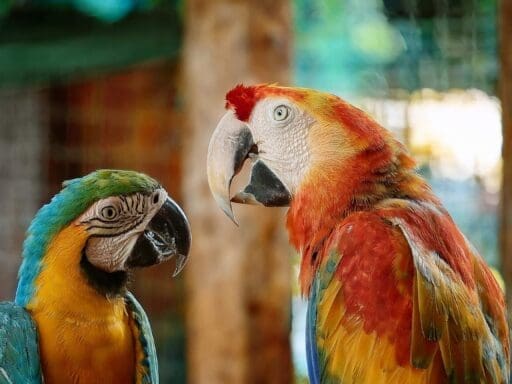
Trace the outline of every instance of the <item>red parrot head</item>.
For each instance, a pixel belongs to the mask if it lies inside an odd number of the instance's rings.
[[[209,184],[214,197],[219,205],[230,218],[234,219],[231,202],[258,204],[266,206],[309,206],[319,215],[329,216],[338,215],[352,204],[368,204],[379,197],[400,189],[400,180],[396,179],[396,169],[411,169],[415,164],[406,153],[402,145],[392,138],[390,134],[365,113],[336,96],[309,89],[282,87],[271,85],[244,86],[238,85],[226,94],[226,113],[220,121],[211,138],[208,153],[207,167]],[[240,170],[246,158],[253,162],[249,185],[231,197],[229,190],[233,178]]]

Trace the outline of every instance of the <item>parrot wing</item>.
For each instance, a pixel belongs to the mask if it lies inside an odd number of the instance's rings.
[[[456,228],[452,221],[442,217],[436,223],[437,230],[445,230],[436,236],[441,245],[431,241],[428,236],[422,236],[421,232],[412,221],[397,216],[390,221],[400,228],[410,247],[415,268],[412,327],[411,354],[414,366],[424,368],[430,364],[439,347],[445,371],[457,383],[464,382],[509,383],[509,361],[508,328],[503,294],[490,270],[476,251]],[[442,236],[450,233],[449,237]]]
[[[41,384],[41,372],[38,348],[38,340],[36,327],[30,315],[25,309],[10,302],[0,303],[0,384],[15,384],[19,383],[30,384]]]
[[[156,350],[150,324],[147,316],[142,307],[131,293],[127,292],[126,298],[127,306],[132,319],[132,328],[135,336],[137,337],[136,350],[138,364],[137,365],[137,384],[156,384],[159,382],[158,365]]]
[[[318,252],[317,258],[320,263],[310,293],[307,323],[307,349],[311,383],[373,383],[377,384],[392,383],[439,383],[435,380],[439,370],[417,370],[410,363],[411,320],[412,312],[412,291],[414,270],[409,247],[399,229],[372,212],[358,212],[350,215],[335,227]]]
[[[381,211],[353,213],[337,226],[325,242],[319,256],[320,264],[310,294],[307,323],[307,342],[308,366],[312,384],[350,382],[377,383],[443,383],[448,381],[458,383],[508,383],[508,329],[506,324],[503,295],[486,265],[470,246],[448,216],[434,218],[440,211],[402,208]]]

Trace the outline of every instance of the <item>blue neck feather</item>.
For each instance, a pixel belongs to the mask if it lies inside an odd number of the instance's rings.
[[[18,275],[19,280],[15,299],[15,303],[24,307],[30,302],[34,295],[34,286],[35,280],[43,267],[43,259],[49,244],[55,235],[64,225],[62,214],[62,209],[66,199],[66,195],[61,193],[55,196],[50,203],[42,207],[32,222],[27,232],[27,236],[24,242],[22,255],[23,259]]]

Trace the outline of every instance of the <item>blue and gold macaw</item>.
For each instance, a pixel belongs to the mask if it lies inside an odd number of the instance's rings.
[[[131,268],[153,265],[176,255],[177,259],[175,275],[183,268],[190,247],[190,231],[186,217],[178,205],[170,199],[158,182],[145,175],[131,171],[99,170],[81,178],[65,182],[63,190],[38,212],[31,224],[23,248],[23,256],[15,302],[0,303],[0,384],[71,383],[158,383],[158,371],[155,347],[148,319],[143,309],[126,287]]]

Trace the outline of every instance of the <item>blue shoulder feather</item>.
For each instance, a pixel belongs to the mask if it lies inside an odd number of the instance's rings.
[[[318,357],[318,352],[316,342],[316,329],[317,307],[317,300],[318,280],[316,277],[312,285],[307,309],[306,326],[306,350],[308,373],[310,384],[320,384],[320,377]]]
[[[139,361],[138,364],[143,364],[145,368],[146,373],[142,379],[142,384],[159,384],[158,368],[158,364],[156,350],[150,324],[146,314],[142,307],[131,293],[127,291],[126,300],[129,312],[134,320],[135,323],[139,330],[139,342],[141,345],[144,355],[142,361]]]
[[[27,311],[21,307],[9,302],[0,303],[0,384],[42,384],[40,361],[39,357],[37,331],[34,323],[31,317]]]

